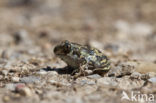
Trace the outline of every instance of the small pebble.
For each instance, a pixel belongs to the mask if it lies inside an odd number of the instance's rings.
[[[76,97],[72,96],[74,97],[70,97],[65,99],[65,103],[85,103],[82,98],[77,96]]]
[[[88,84],[89,85],[95,85],[95,81],[83,80],[81,80],[80,83],[82,85]]]
[[[15,91],[15,88],[18,86],[24,85],[25,87],[25,84],[21,83],[15,83],[17,84],[13,83],[8,83],[10,84],[6,84],[5,87],[7,89],[13,91]]]
[[[49,74],[52,75],[57,75],[59,74],[55,71],[50,71]]]
[[[150,78],[148,74],[142,74],[141,77],[142,80],[148,80]]]
[[[98,79],[102,77],[98,74],[94,74],[92,75],[87,76],[88,78],[93,79]]]
[[[156,77],[154,77],[147,80],[151,82],[153,83],[156,83]]]
[[[3,98],[4,102],[6,102],[10,101],[10,97],[8,96],[4,96]]]
[[[97,82],[98,85],[104,85],[117,86],[117,83],[115,79],[116,78],[104,77],[97,80]]]
[[[133,72],[130,77],[133,79],[140,79],[141,78],[141,74],[137,72]]]
[[[91,85],[95,85],[96,84],[95,81],[90,81],[86,84]]]
[[[122,77],[123,76],[132,74],[134,71],[134,66],[132,65],[125,65],[121,64],[121,65],[116,66],[118,67],[113,68],[108,72],[108,76],[111,77],[113,76],[118,77]]]
[[[53,85],[58,86],[70,86],[72,84],[64,82],[60,82],[53,80],[49,80],[48,82]]]
[[[148,74],[150,78],[152,78],[156,76],[156,73],[154,72],[148,72],[150,73],[146,73]]]
[[[54,84],[59,83],[57,81],[53,80],[49,80],[49,83]]]
[[[10,84],[6,84],[5,87],[7,89],[13,91],[15,90],[15,87],[16,85],[12,83],[8,83]]]
[[[10,79],[14,82],[19,82],[20,78],[18,77],[13,77]]]
[[[27,87],[24,85],[17,85],[16,88],[16,92],[17,92],[24,96],[31,96],[32,94],[31,90]]]
[[[8,74],[8,70],[2,70],[2,74],[6,76]]]
[[[37,72],[37,74],[42,75],[46,75],[47,73],[47,72],[43,70],[39,70],[41,71]]]
[[[44,92],[41,90],[36,90],[35,92],[38,94],[42,94]]]
[[[25,84],[18,84],[14,87],[16,88],[14,89],[21,88],[25,87]]]
[[[85,73],[88,74],[93,74],[93,71],[91,70],[85,70]]]
[[[35,76],[30,76],[26,77],[20,78],[20,81],[23,83],[36,83],[40,82],[40,78]]]

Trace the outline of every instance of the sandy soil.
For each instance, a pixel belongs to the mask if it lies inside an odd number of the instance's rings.
[[[58,103],[145,103],[149,102],[156,103],[156,21],[156,1],[154,0],[90,0],[43,0],[6,0],[4,1],[0,1],[0,103],[49,103],[53,102]],[[84,45],[89,45],[99,49],[111,59],[111,70],[103,77],[97,74],[79,77],[78,79],[73,80],[71,75],[64,70],[66,64],[54,55],[53,48],[64,39]],[[120,99],[126,94],[128,95],[129,99]],[[131,97],[133,93],[135,95],[135,99]],[[144,98],[141,98],[144,93]]]

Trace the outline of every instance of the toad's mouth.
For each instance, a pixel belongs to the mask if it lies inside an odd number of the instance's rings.
[[[57,55],[64,55],[65,54],[61,49],[60,51],[57,47],[55,48],[54,49],[54,53]]]
[[[54,49],[54,53],[59,56],[61,55],[65,55],[69,53],[61,47],[55,47]]]

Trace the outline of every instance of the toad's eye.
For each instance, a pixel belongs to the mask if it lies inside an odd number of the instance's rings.
[[[64,43],[63,48],[64,48],[64,52],[67,53],[69,53],[71,50],[71,45],[68,43]]]

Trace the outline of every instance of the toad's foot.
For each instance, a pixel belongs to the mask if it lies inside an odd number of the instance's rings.
[[[74,75],[74,77],[75,79],[83,75],[84,76],[90,75],[94,73],[93,72],[92,70],[88,70],[88,65],[84,65],[80,66],[79,72]]]

